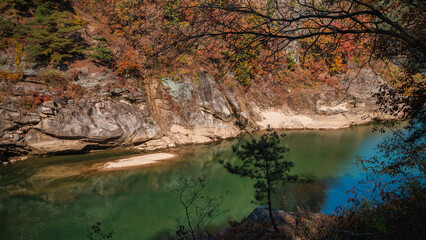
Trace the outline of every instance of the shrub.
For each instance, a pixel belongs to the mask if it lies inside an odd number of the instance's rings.
[[[20,79],[20,74],[19,74],[15,72],[11,72],[3,70],[0,70],[0,78],[2,81],[11,82],[15,82]]]
[[[37,77],[38,77],[38,80],[42,82],[54,85],[63,85],[67,82],[64,76],[56,70],[51,69],[49,70],[40,71],[40,72]]]
[[[137,76],[139,73],[139,69],[141,65],[137,63],[137,60],[134,52],[130,50],[124,53],[122,60],[118,63],[118,67],[117,72],[120,76],[127,76],[125,77],[133,76]]]
[[[24,36],[27,29],[26,25],[21,25],[14,22],[6,19],[0,18],[0,37],[3,38],[20,38]]]
[[[66,99],[81,99],[84,95],[86,92],[84,88],[80,85],[76,84],[70,84],[67,88],[65,92],[63,92],[62,96]]]

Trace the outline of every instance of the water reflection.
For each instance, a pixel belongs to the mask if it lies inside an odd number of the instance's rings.
[[[164,228],[174,228],[174,221],[169,217],[182,215],[183,211],[169,190],[179,177],[193,177],[205,175],[209,182],[206,193],[215,196],[224,196],[224,207],[231,209],[229,214],[220,218],[216,224],[225,224],[229,219],[239,220],[248,215],[256,205],[252,204],[253,196],[253,181],[229,174],[217,161],[222,160],[237,161],[231,150],[233,144],[245,142],[244,137],[208,145],[186,146],[179,148],[181,160],[158,166],[114,172],[96,173],[90,170],[93,165],[133,154],[135,152],[118,151],[69,156],[61,156],[32,160],[16,164],[7,169],[0,169],[0,239],[84,239],[87,233],[87,228],[99,220],[106,229],[114,230],[114,239],[149,239],[165,233]],[[285,157],[296,163],[293,173],[313,178],[315,182],[309,185],[292,184],[279,189],[273,199],[274,206],[287,210],[294,211],[297,207],[314,212],[332,212],[336,206],[345,202],[345,186],[355,183],[359,173],[354,169],[353,160],[355,155],[367,153],[382,137],[371,133],[371,127],[365,126],[334,131],[288,131],[282,143],[291,150]]]
[[[326,181],[328,180],[311,179],[315,181],[308,184],[288,184],[278,189],[277,190],[274,195],[272,201],[274,207],[287,211],[303,211],[320,212],[324,206],[326,202],[327,197],[326,193],[327,187]]]

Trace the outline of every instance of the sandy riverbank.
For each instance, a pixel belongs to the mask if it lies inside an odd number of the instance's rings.
[[[132,157],[118,160],[104,164],[104,165],[99,169],[104,171],[120,169],[123,168],[136,167],[153,164],[158,162],[176,157],[176,155],[169,153],[155,153],[153,154],[149,154]]]

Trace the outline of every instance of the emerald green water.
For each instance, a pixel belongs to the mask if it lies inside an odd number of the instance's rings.
[[[85,239],[91,225],[99,221],[106,231],[114,230],[113,239],[162,239],[176,226],[174,218],[183,216],[183,209],[170,189],[180,177],[194,177],[205,175],[209,183],[205,190],[206,195],[217,196],[224,200],[224,207],[230,210],[227,214],[220,217],[215,223],[217,228],[225,226],[228,220],[240,220],[251,212],[257,205],[252,204],[254,190],[251,181],[230,174],[219,164],[219,160],[235,160],[231,150],[232,145],[243,141],[244,137],[206,145],[185,146],[171,151],[178,151],[180,156],[177,160],[156,166],[121,171],[97,173],[89,169],[94,165],[137,153],[126,151],[103,152],[80,155],[56,156],[29,160],[0,168],[0,239],[10,240],[17,239]],[[293,173],[311,177],[315,182],[309,185],[293,185],[280,189],[274,198],[274,205],[285,210],[294,210],[296,206],[316,212],[332,213],[337,205],[346,204],[346,191],[359,180],[362,174],[356,170],[353,162],[356,155],[371,155],[375,146],[385,136],[371,132],[371,126],[360,126],[347,129],[328,131],[284,131],[287,135],[281,142],[291,150],[286,154],[286,158],[295,162]]]

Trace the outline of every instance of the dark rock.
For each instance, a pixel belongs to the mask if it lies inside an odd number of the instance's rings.
[[[320,236],[321,231],[327,222],[332,217],[321,214],[285,212],[281,210],[273,210],[274,219],[277,225],[279,231],[275,232],[270,222],[268,208],[264,207],[258,207],[250,214],[248,218],[239,223],[233,224],[232,226],[222,230],[213,237],[213,239],[290,239],[298,240],[303,239],[315,239]]]
[[[269,212],[268,207],[262,206],[260,206],[255,209],[247,218],[248,221],[252,220],[262,222],[267,222],[268,224],[272,224],[269,214]],[[281,210],[273,209],[272,212],[275,222],[276,220],[277,225],[282,224],[287,224],[290,218],[290,214]]]
[[[113,96],[120,96],[124,91],[125,90],[118,88],[114,88],[116,89],[113,89],[111,93],[112,93]]]
[[[0,161],[6,161],[11,157],[16,156],[20,156],[28,154],[30,150],[24,143],[19,141],[19,142],[14,141],[5,139],[0,139]]]
[[[54,97],[54,103],[59,107],[65,107],[66,103],[64,100],[58,97]]]

